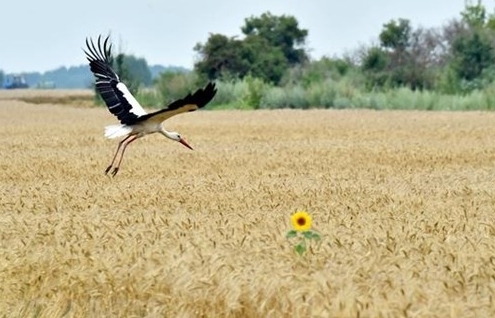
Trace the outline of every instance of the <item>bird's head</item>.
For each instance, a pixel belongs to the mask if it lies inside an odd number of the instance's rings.
[[[193,150],[193,148],[187,143],[185,139],[181,137],[181,135],[177,132],[170,132],[163,130],[163,134],[170,139],[180,142],[181,144],[190,149]]]

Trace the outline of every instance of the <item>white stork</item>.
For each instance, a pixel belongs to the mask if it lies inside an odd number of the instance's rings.
[[[99,35],[97,45],[91,40],[86,39],[87,49],[86,53],[90,68],[96,79],[96,88],[106,104],[110,112],[120,120],[121,125],[112,125],[105,127],[105,137],[110,138],[126,137],[119,144],[112,161],[105,171],[105,175],[113,168],[111,173],[114,177],[119,169],[126,147],[132,142],[148,134],[159,133],[172,140],[177,141],[192,150],[191,146],[176,132],[171,132],[164,129],[162,122],[173,116],[184,112],[193,111],[203,107],[210,102],[216,93],[215,84],[211,82],[204,88],[173,102],[163,109],[148,114],[131,93],[112,68],[111,61],[111,45],[107,36],[102,45]]]

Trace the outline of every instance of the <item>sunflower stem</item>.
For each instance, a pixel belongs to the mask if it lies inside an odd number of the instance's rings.
[[[300,243],[295,246],[294,247],[295,252],[296,252],[301,256],[305,253],[306,249],[306,245],[304,240],[303,239]]]

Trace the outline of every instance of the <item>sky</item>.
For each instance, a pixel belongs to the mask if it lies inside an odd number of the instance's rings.
[[[459,16],[464,7],[465,0],[346,0],[342,1],[324,0],[256,0],[247,1],[225,0],[178,0],[174,1],[160,0],[5,0],[0,7],[2,26],[0,34],[0,69],[8,73],[35,71],[43,72],[62,66],[76,66],[87,63],[82,50],[87,36],[95,37],[111,33],[114,43],[125,53],[145,58],[149,64],[171,65],[192,68],[197,57],[193,49],[198,42],[205,43],[211,33],[220,33],[228,36],[243,35],[240,29],[246,17],[257,16],[268,11],[275,15],[292,15],[299,21],[299,27],[309,30],[306,46],[314,60],[326,56],[341,56],[362,46],[378,42],[378,36],[384,24],[392,19],[404,18],[409,19],[414,27],[439,27]],[[494,1],[484,0],[484,4],[489,12],[493,12]]]

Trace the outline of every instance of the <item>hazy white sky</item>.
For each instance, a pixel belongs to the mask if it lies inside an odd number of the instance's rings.
[[[0,6],[2,29],[0,33],[0,68],[7,72],[44,71],[61,66],[72,66],[86,63],[82,49],[86,37],[111,32],[115,43],[121,43],[124,52],[146,58],[149,64],[175,65],[191,68],[195,60],[194,44],[206,41],[210,33],[219,33],[232,36],[241,34],[240,28],[247,17],[268,11],[276,15],[286,14],[296,16],[301,28],[309,29],[307,44],[313,58],[338,55],[376,40],[383,25],[391,19],[402,18],[410,19],[414,27],[421,26],[429,27],[440,26],[453,18],[458,17],[464,6],[464,0],[346,0],[342,1],[324,0],[256,0],[247,1],[225,0],[178,0],[174,1],[158,0],[42,0],[11,0],[2,2]],[[492,13],[494,1],[485,0],[484,3]]]

